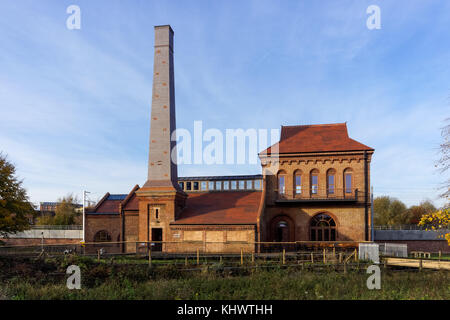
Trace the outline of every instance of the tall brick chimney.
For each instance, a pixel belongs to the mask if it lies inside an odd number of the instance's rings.
[[[155,26],[155,41],[152,97],[149,154],[147,183],[143,187],[172,188],[178,189],[177,176],[177,165],[171,159],[171,155],[175,147],[175,141],[171,141],[171,135],[176,130],[175,109],[174,65],[173,52],[173,38],[174,34],[172,29],[169,25]]]
[[[175,147],[175,141],[171,141],[171,137],[176,128],[175,111],[174,67],[173,50],[173,29],[168,25],[155,26],[155,43],[151,115],[148,172],[147,180],[141,189],[136,191],[136,195],[139,202],[139,241],[170,241],[174,240],[170,223],[176,220],[184,206],[187,196],[178,186],[177,165],[171,159],[172,151],[176,156]],[[167,244],[159,244],[153,250],[167,250]]]

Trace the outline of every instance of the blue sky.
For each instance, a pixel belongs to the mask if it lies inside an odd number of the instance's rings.
[[[153,58],[153,25],[170,24],[175,32],[175,62],[177,127],[192,129],[194,120],[202,120],[204,128],[278,128],[283,125],[347,122],[351,137],[376,149],[372,164],[371,178],[376,196],[385,194],[397,197],[410,205],[427,198],[442,204],[436,197],[440,184],[446,179],[433,167],[439,156],[437,149],[441,140],[440,129],[450,112],[450,1],[285,1],[266,0],[244,1],[99,1],[43,1],[5,0],[0,2],[0,148],[16,166],[32,201],[53,201],[70,192],[80,196],[83,189],[91,191],[94,201],[106,193],[127,193],[136,184],[142,185],[146,178]],[[184,165],[179,167],[179,175],[216,175],[261,173],[258,165],[230,165],[216,166]],[[76,3],[81,9],[81,30],[68,30],[66,7]],[[368,30],[366,8],[373,3],[381,8],[381,30]]]

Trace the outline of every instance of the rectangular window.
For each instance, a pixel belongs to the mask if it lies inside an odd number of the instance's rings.
[[[186,182],[186,190],[192,190],[192,183],[190,182]]]
[[[335,187],[334,180],[334,175],[329,175],[328,178],[328,193],[330,194],[334,194],[334,185]]]
[[[221,181],[216,181],[216,190],[221,190],[222,189],[221,185]]]
[[[207,185],[206,181],[202,181],[201,184],[201,190],[206,190],[207,189]]]
[[[237,188],[237,181],[231,181],[231,188],[232,190],[236,190]]]
[[[209,181],[208,184],[208,189],[210,190],[214,190],[214,181]]]
[[[350,174],[345,174],[345,192],[347,193],[351,193],[352,191],[352,175]]]
[[[318,190],[318,177],[317,175],[313,175],[312,177],[311,175],[311,193],[313,194],[317,194]]]
[[[195,182],[193,183],[194,189],[195,190],[199,190],[199,182]]]
[[[253,189],[252,182],[252,180],[248,180],[246,183],[246,189],[250,189],[249,190]]]
[[[241,190],[245,189],[245,181],[241,180],[240,182],[239,180],[239,189]]]
[[[285,194],[285,177],[283,176],[279,176],[279,193],[281,194]]]
[[[254,187],[256,190],[260,190],[261,188],[261,180],[255,180],[254,183]]]
[[[229,190],[229,181],[224,181],[223,184],[223,189],[225,190]]]
[[[179,182],[179,186],[181,190],[184,190],[184,182]]]
[[[160,208],[155,208],[154,210],[155,214],[155,218],[158,219],[159,219],[159,214]]]
[[[295,190],[296,194],[301,194],[301,177],[302,176],[298,175],[296,176],[295,177]]]

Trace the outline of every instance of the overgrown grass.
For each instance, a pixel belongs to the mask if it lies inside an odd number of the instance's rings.
[[[256,300],[275,299],[450,299],[450,273],[446,271],[406,271],[382,269],[381,290],[369,290],[365,284],[369,275],[362,271],[336,272],[330,267],[324,272],[307,271],[297,267],[285,268],[280,266],[268,269],[252,269],[248,268],[231,270],[225,270],[218,265],[216,270],[208,270],[205,266],[197,271],[182,271],[175,266],[160,266],[151,268],[143,264],[128,265],[121,263],[116,265],[106,262],[99,263],[90,258],[68,257],[64,259],[56,259],[38,262],[27,260],[0,260],[0,296],[10,299],[221,299],[252,299]],[[65,268],[71,264],[77,264],[82,269],[82,290],[70,290],[66,288]]]

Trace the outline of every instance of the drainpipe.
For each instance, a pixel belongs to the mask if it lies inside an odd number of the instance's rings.
[[[365,217],[364,215],[365,223],[365,240],[368,241],[368,214],[369,199],[368,172],[368,160],[367,151],[364,151],[364,170],[365,186],[364,199],[364,203]]]
[[[371,187],[371,223],[371,241],[374,242],[374,227],[373,222],[374,212],[373,210],[374,204],[373,187]]]

